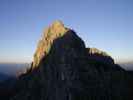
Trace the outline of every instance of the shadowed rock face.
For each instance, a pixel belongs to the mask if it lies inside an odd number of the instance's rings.
[[[132,91],[130,87],[131,81],[131,79],[129,83],[128,77],[126,71],[122,69],[119,65],[114,64],[113,58],[109,57],[113,61],[106,60],[106,64],[102,59],[107,56],[108,57],[107,55],[103,55],[99,52],[97,57],[93,56],[93,55],[97,54],[97,49],[95,52],[91,51],[91,52],[87,50],[82,39],[78,37],[74,31],[67,28],[64,28],[63,24],[57,21],[56,23],[51,26],[50,26],[44,36],[39,43],[36,51],[35,55],[32,67],[31,65],[32,70],[27,71],[27,73],[21,76],[18,82],[17,89],[17,94],[10,100],[132,100],[132,94],[131,96]],[[48,33],[50,29],[50,36],[46,36],[48,35],[46,33]],[[60,36],[59,33],[63,33]],[[48,48],[49,46],[50,48],[49,50]],[[47,50],[48,49],[48,52],[46,52]],[[53,27],[55,28],[50,28]],[[56,36],[51,36],[54,35]],[[50,41],[52,42],[47,42]]]

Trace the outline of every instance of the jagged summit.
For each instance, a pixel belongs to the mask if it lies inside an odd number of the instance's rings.
[[[54,22],[46,29],[45,28],[44,35],[44,36],[51,35],[60,35],[64,33],[68,30],[61,21],[58,20]]]
[[[46,56],[50,49],[53,42],[54,39],[55,41],[55,39],[60,37],[64,35],[68,30],[71,30],[67,28],[66,28],[62,22],[57,20],[58,21],[52,22],[54,23],[47,28],[45,30],[42,37],[41,38],[41,39],[38,43],[37,48],[35,52],[34,57],[33,66],[31,67],[36,67],[39,63],[43,56]]]

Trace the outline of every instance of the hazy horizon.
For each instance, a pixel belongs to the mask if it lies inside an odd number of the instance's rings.
[[[101,50],[105,51],[114,58],[116,62],[124,62],[133,61],[133,44],[132,46],[133,41],[132,36],[133,38],[133,27],[132,29],[133,23],[133,5],[132,7],[133,1],[131,0],[84,0],[86,1],[80,0],[54,0],[56,1],[48,0],[42,0],[38,1],[34,0],[20,0],[22,1],[14,0],[0,0],[0,10],[1,14],[0,19],[0,28],[1,26],[0,35],[0,63],[28,63],[32,62],[33,57],[37,44],[37,43],[46,27],[56,20],[60,20],[68,27],[74,29],[79,36],[84,40],[87,47],[95,47]]]

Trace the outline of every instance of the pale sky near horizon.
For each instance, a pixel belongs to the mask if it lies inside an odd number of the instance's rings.
[[[84,40],[86,45],[90,47],[95,47],[105,51],[110,55],[117,61],[133,61],[133,4],[133,0],[0,0],[0,62],[31,62],[33,54],[34,54],[37,43],[43,31],[44,27],[46,27],[50,24],[55,20],[62,20],[66,26],[71,28],[75,30],[80,37]]]

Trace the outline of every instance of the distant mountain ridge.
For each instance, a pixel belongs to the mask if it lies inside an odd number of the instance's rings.
[[[18,74],[25,72],[27,68],[28,69],[30,66],[30,64],[26,63],[0,63],[0,73],[3,73],[5,75],[14,77],[18,76]]]
[[[0,82],[2,82],[9,79],[10,77],[11,79],[11,77],[5,74],[1,73],[0,74]]]
[[[56,21],[46,29],[38,44],[37,48],[34,55],[34,59],[30,69],[24,74],[20,76],[15,88],[17,92],[15,96],[10,99],[13,100],[132,100],[133,98],[133,86],[132,88],[133,79],[128,76],[127,72],[123,69],[117,64],[115,64],[113,58],[106,53],[95,48],[89,48],[85,46],[84,42],[76,33],[76,32],[71,29],[67,28],[63,25],[61,21]]]
[[[16,89],[14,87],[16,86],[16,82],[18,78],[19,75],[26,72],[26,69],[29,68],[29,64],[27,63],[0,63],[0,100],[9,100],[10,98],[11,97],[15,95],[16,91]]]

